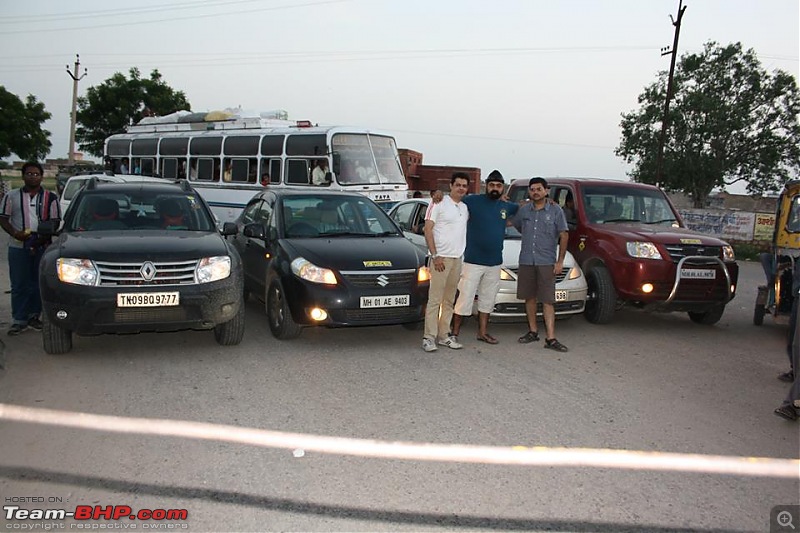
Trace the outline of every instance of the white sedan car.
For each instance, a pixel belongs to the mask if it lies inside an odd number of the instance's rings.
[[[504,245],[500,287],[493,310],[490,316],[493,320],[521,321],[525,319],[525,302],[516,298],[516,288],[519,265],[518,261],[521,244],[521,236],[515,228],[508,226],[506,230]],[[584,311],[587,294],[587,283],[582,271],[572,255],[567,251],[562,273],[556,279],[556,295],[555,312],[557,318],[564,318]],[[424,250],[428,250],[423,236],[424,216],[430,199],[411,199],[399,203],[393,207],[389,214],[402,230],[407,238]],[[541,315],[541,305],[540,303],[537,315]]]

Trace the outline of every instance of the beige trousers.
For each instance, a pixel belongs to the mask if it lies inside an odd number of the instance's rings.
[[[450,325],[454,310],[454,302],[462,267],[462,258],[442,258],[446,269],[438,273],[431,263],[431,276],[427,306],[425,316],[425,324],[424,337],[436,340],[441,339],[450,331]]]

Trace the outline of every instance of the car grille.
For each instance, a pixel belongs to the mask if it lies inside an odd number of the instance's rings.
[[[561,273],[556,276],[555,281],[557,283],[563,282],[569,272],[570,272],[571,268],[564,266]],[[507,269],[514,273],[515,277],[518,278],[519,276],[519,268],[514,268],[512,269]]]
[[[722,251],[720,246],[690,245],[672,244],[665,246],[673,262],[677,263],[683,258],[687,256],[699,256],[717,258],[722,258]]]
[[[348,309],[344,311],[345,321],[352,324],[386,321],[412,321],[418,319],[420,311],[418,307],[402,307],[400,308],[362,309]]]
[[[151,262],[145,267],[146,262],[119,263],[94,261],[100,273],[100,286],[150,286],[183,285],[195,284],[195,272],[197,264],[197,260],[176,262]],[[144,276],[152,272],[152,278],[149,282]]]
[[[343,278],[349,283],[358,288],[378,288],[407,287],[416,282],[416,270],[404,270],[402,271],[392,271],[354,272],[342,272]]]
[[[113,313],[113,323],[123,324],[128,323],[143,324],[141,323],[162,324],[176,322],[185,322],[189,318],[187,308],[180,306],[165,308],[145,308],[139,309],[135,308],[127,309],[116,309]]]

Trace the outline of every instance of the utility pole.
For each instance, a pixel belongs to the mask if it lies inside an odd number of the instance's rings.
[[[669,106],[673,91],[672,89],[674,72],[677,55],[678,43],[682,18],[687,6],[682,6],[682,0],[680,0],[678,12],[676,21],[670,14],[670,17],[675,28],[673,45],[671,51],[668,46],[661,49],[661,56],[672,54],[668,77],[662,123],[662,127],[657,155],[656,172],[656,185],[660,184],[662,180],[662,172],[664,152],[668,123],[668,118]]]
[[[85,67],[84,69],[84,73],[79,76],[80,64],[79,55],[76,53],[76,60],[74,64],[74,71],[71,72],[69,65],[66,65],[66,70],[67,72],[73,80],[73,86],[70,129],[69,148],[68,156],[70,165],[74,164],[75,158],[75,140],[76,122],[77,102],[78,82],[87,75],[88,71]]]

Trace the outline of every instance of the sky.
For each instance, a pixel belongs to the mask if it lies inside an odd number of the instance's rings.
[[[621,114],[638,108],[637,98],[670,64],[660,49],[672,45],[679,0],[129,0],[123,3],[100,0],[0,0],[0,85],[21,98],[33,93],[53,116],[44,126],[51,132],[52,157],[67,157],[73,82],[65,68],[72,68],[77,53],[88,74],[79,82],[79,93],[135,66],[145,75],[157,68],[168,85],[185,93],[195,112],[240,106],[252,110],[286,109],[290,119],[329,125],[354,125],[383,130],[396,136],[398,146],[423,152],[425,164],[479,167],[483,178],[496,168],[508,178],[540,176],[591,176],[626,179],[630,167],[613,153],[621,139]],[[755,51],[766,70],[780,69],[798,78],[800,3],[796,0],[685,0],[678,53],[700,52],[709,40],[725,45],[736,41]]]

